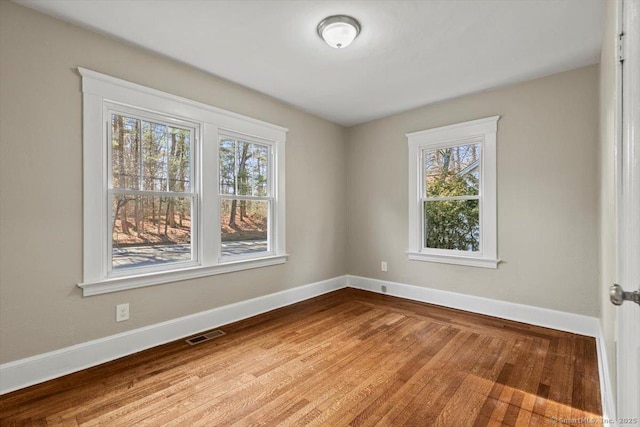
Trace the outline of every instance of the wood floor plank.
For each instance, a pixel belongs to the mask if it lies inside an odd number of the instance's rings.
[[[432,426],[549,425],[555,420],[597,420],[601,415],[597,354],[594,339],[558,331],[353,289],[345,289],[221,327],[227,335],[195,346],[177,341],[0,397],[0,426],[55,425],[82,426],[156,425],[223,426],[300,426],[304,425],[333,426]]]

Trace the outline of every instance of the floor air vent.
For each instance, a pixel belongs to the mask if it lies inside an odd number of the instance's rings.
[[[226,334],[221,330],[215,330],[210,332],[209,332],[187,339],[186,342],[191,345],[195,345],[221,336]]]

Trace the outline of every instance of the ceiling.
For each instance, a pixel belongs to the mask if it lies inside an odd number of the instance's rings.
[[[15,0],[16,2],[109,36],[137,45],[266,94],[341,125],[350,126],[442,100],[507,84],[530,79],[598,62],[602,36],[604,0],[549,0],[313,1],[113,0]],[[331,49],[317,35],[316,26],[325,16],[347,13],[361,22],[362,30],[358,38],[346,49]]]

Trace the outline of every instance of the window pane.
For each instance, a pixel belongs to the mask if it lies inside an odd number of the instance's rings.
[[[220,194],[232,194],[254,196],[268,196],[268,188],[269,146],[252,143],[226,138],[220,138],[220,175],[219,180]]]
[[[425,247],[429,248],[468,251],[479,251],[480,241],[479,218],[479,200],[452,200],[448,201],[424,201]]]
[[[191,142],[191,134],[189,130],[171,127],[168,127],[168,169],[169,191],[184,192],[190,191],[190,164]]]
[[[111,120],[112,132],[112,166],[113,188],[128,189],[139,189],[140,172],[139,161],[141,152],[140,129],[141,125],[140,120],[115,114],[112,114]]]
[[[142,158],[143,164],[143,180],[144,190],[151,191],[167,191],[186,192],[190,191],[190,182],[191,130],[183,129],[152,122],[142,121],[143,154]]]
[[[129,195],[115,195],[112,202],[113,216],[112,249],[113,270],[116,270],[157,265],[191,260],[191,198]]]
[[[220,162],[219,166],[220,170],[219,182],[220,190],[220,194],[235,194],[235,140],[226,138],[220,138],[219,152]]]
[[[142,122],[143,140],[143,182],[144,190],[151,191],[167,191],[168,174],[167,171],[167,133],[168,129],[166,125],[144,121]]]
[[[268,229],[269,201],[230,200],[221,200],[221,245],[222,249],[221,253],[222,257],[254,254],[268,251]]]
[[[425,188],[427,197],[440,197],[470,195],[478,195],[479,191],[480,169],[480,144],[469,144],[424,152]]]

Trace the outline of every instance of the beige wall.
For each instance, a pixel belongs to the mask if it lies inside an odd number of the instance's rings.
[[[601,52],[600,73],[600,175],[600,275],[600,315],[610,372],[610,376],[612,383],[612,391],[615,395],[616,383],[615,368],[616,364],[615,327],[616,312],[615,307],[610,302],[608,296],[608,289],[613,283],[617,283],[616,277],[616,232],[615,163],[614,150],[616,142],[615,133],[615,108],[617,100],[616,95],[616,61],[615,57],[617,41],[616,32],[616,4],[615,0],[608,0],[605,9],[603,43]]]
[[[1,215],[0,232],[0,362],[6,362],[227,304],[336,276],[346,274],[346,224],[344,220],[345,191],[344,128],[304,113],[273,99],[181,64],[62,22],[4,0],[0,4],[0,142]],[[82,280],[82,189],[81,80],[75,69],[78,65],[84,67],[290,128],[286,146],[287,228],[287,248],[292,257],[283,265],[85,298],[75,284]],[[115,304],[131,303],[131,320],[115,324]]]
[[[348,190],[348,249],[350,274],[440,289],[593,316],[599,313],[598,274],[598,66],[590,66],[540,79],[463,97],[414,110],[354,127],[349,130],[347,148]],[[498,255],[503,261],[496,270],[407,260],[407,144],[406,133],[500,114],[497,138],[498,169]],[[382,260],[387,261],[389,271],[383,274],[379,267]]]

